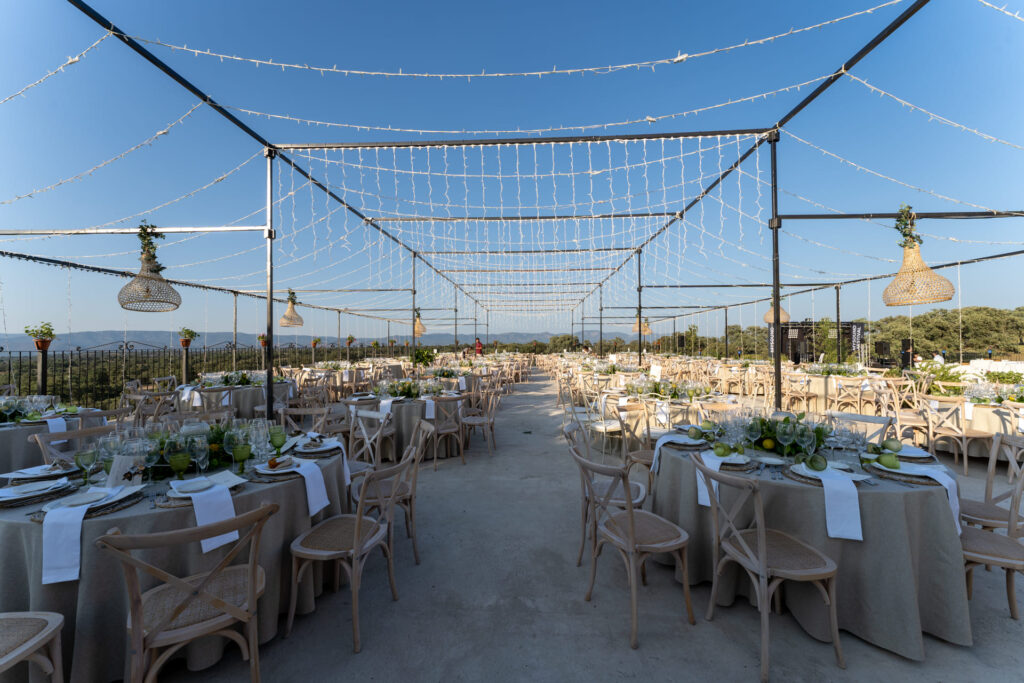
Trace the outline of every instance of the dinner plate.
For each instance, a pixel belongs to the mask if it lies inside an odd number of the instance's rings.
[[[60,501],[54,501],[59,504],[53,507],[76,507],[84,505],[89,505],[105,498],[108,494],[102,491],[93,491],[89,490],[72,495]]]
[[[715,455],[711,452],[706,452],[702,454],[704,457],[710,456],[721,462],[722,464],[737,465],[744,465],[750,462],[750,457],[744,454],[734,454],[721,458]]]
[[[326,452],[340,447],[336,444],[322,444],[318,446],[309,447],[308,443],[295,447],[295,451],[299,453],[307,453],[309,454]]]
[[[50,502],[43,506],[42,511],[45,512],[61,507],[86,504],[91,507],[99,501],[105,499],[107,494],[100,491],[90,491],[92,490],[78,493],[71,496]],[[137,485],[126,485],[115,495],[104,502],[104,506],[112,504],[136,493],[144,488],[144,484]],[[87,496],[91,497],[99,494],[99,498],[91,500],[87,503],[80,502],[75,503],[79,496]]]
[[[793,472],[806,477],[821,480],[820,472],[808,468],[803,462],[792,467]],[[848,477],[854,481],[860,481],[870,479],[870,475],[862,473],[847,472],[840,470],[835,470],[843,473],[843,475]]]
[[[275,469],[271,469],[267,464],[260,464],[255,467],[255,471],[261,474],[269,475],[286,474],[297,472],[297,464],[293,461],[292,463],[286,466]]]
[[[756,459],[760,462],[766,465],[782,465],[786,462],[783,458],[776,456],[768,455],[763,456],[756,456]]]
[[[78,467],[72,464],[70,469],[61,469],[53,468],[49,465],[42,465],[15,471],[7,474],[6,477],[14,480],[27,481],[45,479],[51,479],[56,476],[75,473],[80,471]]]
[[[56,480],[52,480],[36,481],[4,488],[0,490],[0,500],[16,500],[22,498],[34,496],[51,491],[66,488],[70,485],[66,477]]]
[[[932,459],[932,455],[928,452],[915,446],[908,445],[904,445],[896,455],[901,458],[929,460]]]
[[[181,494],[186,494],[197,493],[210,488],[215,484],[207,479],[200,479],[198,480],[191,480],[184,482],[175,489],[171,491]]]

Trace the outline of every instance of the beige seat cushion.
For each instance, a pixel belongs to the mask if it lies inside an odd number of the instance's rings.
[[[356,515],[338,515],[322,522],[296,541],[297,545],[303,548],[316,551],[338,552],[352,551],[355,538]],[[364,518],[360,527],[361,539],[361,544],[365,544],[372,535],[379,531],[381,525],[373,519]]]

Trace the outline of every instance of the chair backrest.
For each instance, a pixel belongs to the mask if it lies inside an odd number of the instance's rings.
[[[15,384],[5,384],[0,386],[0,397],[8,397],[15,396],[17,388]]]
[[[155,392],[159,393],[171,391],[176,389],[178,385],[177,378],[173,375],[162,377],[156,377],[152,378]]]
[[[603,520],[609,532],[622,540],[627,548],[636,548],[636,535],[635,518],[628,472],[628,464],[618,465],[599,464],[585,457],[574,447],[570,445],[570,455],[579,467],[585,494],[590,503],[591,513],[599,524]],[[606,487],[598,487],[596,483],[598,477],[609,480],[611,484]],[[613,514],[625,509],[625,520]]]
[[[829,410],[826,415],[849,429],[863,434],[871,442],[879,443],[887,437],[893,420],[892,416],[873,416]]]
[[[298,431],[310,431],[318,433],[325,433],[325,426],[330,409],[326,407],[319,407],[283,408],[278,412],[280,423],[289,434]],[[305,425],[307,417],[312,424],[308,429]]]
[[[1003,433],[996,432],[993,437],[989,455],[985,489],[985,502],[994,504],[1011,497],[1015,489],[1009,489],[997,495],[993,494],[994,481],[997,464],[1000,455],[1004,455],[1010,474],[1019,478],[1024,474],[1021,464],[1021,456],[1024,451],[1024,435]]]
[[[423,418],[417,421],[412,435],[403,455],[403,459],[411,455],[412,463],[407,475],[410,485],[411,496],[415,496],[418,479],[419,466],[427,450],[426,445],[433,436],[435,429],[433,424]]]
[[[231,395],[233,391],[233,387],[227,386],[218,386],[216,387],[200,387],[194,390],[200,397],[203,410],[208,412],[221,410],[231,406]]]
[[[711,470],[704,463],[700,453],[692,452],[690,457],[700,476],[704,478],[710,498],[714,536],[714,566],[718,566],[719,556],[726,541],[735,560],[747,569],[762,576],[767,574],[766,530],[763,503],[758,482],[756,480]],[[747,503],[752,498],[754,517],[748,525],[740,521]],[[721,501],[723,486],[734,490],[738,493],[728,506]],[[752,529],[756,531],[756,541],[752,546],[748,541],[746,532]]]
[[[401,492],[399,484],[405,474],[412,465],[415,455],[411,450],[407,449],[401,460],[393,465],[368,470],[364,476],[359,495],[352,547],[357,555],[361,553],[364,543],[373,535],[363,532],[364,524],[382,522],[389,525],[393,522],[395,505]],[[372,500],[372,506],[379,510],[379,519],[367,518],[367,500]]]
[[[350,459],[359,461],[365,454],[365,460],[379,467],[380,451],[380,442],[384,431],[391,421],[392,417],[391,413],[381,411],[363,410],[356,410],[352,430],[352,438],[353,446],[350,455]]]
[[[645,402],[633,402],[617,408],[617,418],[622,431],[621,436],[622,451],[624,460],[628,462],[629,454],[639,451],[649,449],[650,436],[648,418],[648,412]]]
[[[966,399],[962,396],[944,396],[919,394],[917,398],[918,402],[918,409],[922,412],[929,424],[929,429],[934,432],[939,429],[959,436],[964,433],[963,418],[963,406]]]
[[[117,422],[129,417],[133,411],[127,407],[122,407],[111,410],[97,410],[91,411],[83,410],[79,411],[78,416],[81,420],[105,420],[109,422]]]
[[[115,429],[115,424],[104,425],[75,430],[69,430],[64,432],[38,433],[32,434],[28,437],[28,441],[37,445],[40,450],[44,463],[49,464],[55,461],[71,461],[76,451],[81,449],[86,439],[97,439],[102,436],[112,433]],[[71,441],[74,451],[62,451],[55,448],[54,442]]]
[[[435,407],[435,426],[438,432],[451,431],[457,429],[461,426],[461,418],[458,406],[461,398],[456,396],[438,396],[433,398]]]
[[[175,389],[162,392],[143,392],[136,394],[128,394],[126,398],[135,404],[133,415],[133,420],[137,426],[143,426],[148,419],[158,419],[161,415],[175,411],[175,401],[180,393]]]
[[[255,617],[257,606],[257,581],[260,538],[265,523],[280,507],[276,504],[264,503],[257,509],[223,521],[193,528],[139,535],[122,535],[116,527],[95,541],[97,547],[114,555],[121,562],[130,603],[130,636],[132,649],[138,655],[132,658],[132,666],[142,669],[131,671],[130,681],[142,681],[146,665],[141,655],[155,639],[196,602],[202,603],[206,611],[213,610],[215,616],[228,615],[246,624]],[[196,543],[232,532],[239,532],[240,536],[216,566],[199,581],[188,582],[133,555],[132,551],[149,551]],[[247,547],[249,551],[246,563],[245,603],[239,606],[206,591]],[[173,589],[169,592],[177,602],[172,608],[161,610],[162,614],[147,620],[142,598],[141,571]]]
[[[200,422],[220,425],[228,422],[234,418],[234,412],[230,410],[221,410],[217,411],[193,411],[181,413],[173,413],[161,415],[159,419],[162,424],[176,424],[180,425],[185,421],[191,419],[196,419]]]

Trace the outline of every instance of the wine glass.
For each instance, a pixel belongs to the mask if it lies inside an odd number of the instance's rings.
[[[284,427],[280,425],[272,425],[269,429],[269,440],[271,444],[276,450],[276,456],[280,458],[281,449],[287,440],[287,436]]]
[[[107,435],[100,438],[97,444],[99,452],[99,459],[106,474],[109,475],[114,459],[121,449],[121,441],[119,437],[115,435]]]
[[[745,435],[748,441],[753,445],[760,437],[762,432],[760,419],[754,417],[747,421],[744,428]]]
[[[92,468],[97,459],[97,451],[95,446],[88,444],[74,454],[74,462],[83,472],[83,486],[88,483]]]
[[[148,472],[148,483],[153,484],[153,469],[160,460],[162,456],[162,452],[159,440],[155,440],[151,438],[138,441],[138,449],[145,448],[143,452],[144,462]]]
[[[245,463],[250,457],[252,452],[251,437],[247,430],[233,430],[234,434],[233,443],[230,452],[234,461],[238,464],[238,473],[241,474],[245,472]]]
[[[199,476],[204,476],[209,463],[209,446],[206,435],[200,434],[194,434],[189,437],[187,442],[188,452],[192,460],[196,461]]]
[[[779,422],[776,428],[776,440],[785,447],[785,452],[788,456],[789,446],[796,440],[796,433],[795,424],[791,422]]]
[[[816,445],[816,435],[814,430],[810,425],[802,424],[797,427],[796,432],[796,443],[801,447],[808,458],[813,455]]]
[[[175,435],[168,437],[164,443],[163,456],[178,480],[184,479],[183,474],[191,463],[191,459],[185,439]]]
[[[11,414],[15,411],[17,404],[16,398],[5,397],[0,399],[0,412],[2,412],[5,417],[5,421],[9,422]]]

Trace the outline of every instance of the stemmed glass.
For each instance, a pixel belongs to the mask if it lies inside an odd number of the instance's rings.
[[[804,451],[805,455],[805,459],[809,459],[814,453],[816,446],[816,435],[814,430],[810,425],[802,424],[797,427],[796,432],[796,442]]]
[[[752,446],[761,437],[761,423],[759,418],[754,417],[747,421],[744,427],[744,432],[747,439]]]
[[[182,480],[184,474],[191,462],[191,457],[188,450],[186,440],[178,435],[171,435],[165,440],[163,452],[164,458],[176,476],[177,480]]]
[[[107,435],[100,438],[98,442],[99,458],[105,473],[109,476],[114,459],[121,449],[121,441],[119,437],[115,435]]]
[[[269,440],[271,444],[276,450],[276,456],[280,458],[281,449],[287,440],[287,436],[284,427],[280,425],[271,425],[269,429]]]
[[[251,447],[250,436],[247,429],[229,429],[224,436],[224,449],[232,458],[234,462],[238,463],[238,474],[244,473],[245,465],[245,461],[251,456]]]
[[[791,422],[779,422],[776,428],[776,437],[779,443],[783,445],[785,449],[784,451],[788,456],[789,446],[796,440],[796,431],[795,424]]]
[[[204,476],[209,463],[209,447],[207,437],[202,434],[194,434],[188,437],[187,443],[187,447],[190,458],[196,462],[199,476]]]
[[[88,483],[92,469],[97,459],[97,451],[95,445],[86,445],[74,454],[74,462],[83,472],[83,486]]]
[[[159,439],[148,438],[144,440],[140,440],[145,449],[144,454],[144,462],[148,472],[148,483],[153,484],[153,469],[160,460],[162,456],[162,452]]]
[[[5,415],[5,421],[9,422],[11,414],[17,409],[17,400],[10,397],[5,397],[0,399],[0,411]]]

